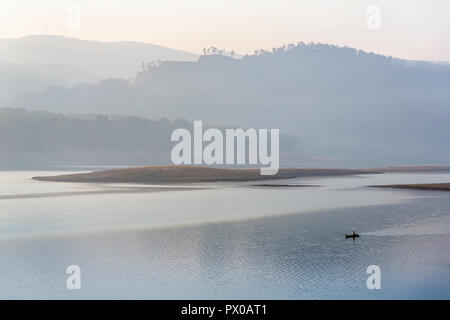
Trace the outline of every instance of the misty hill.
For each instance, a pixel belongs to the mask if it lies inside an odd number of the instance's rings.
[[[95,114],[73,115],[63,115],[40,111],[31,112],[21,109],[0,108],[0,169],[29,168],[37,168],[71,166],[111,166],[122,165],[131,166],[144,165],[171,164],[170,152],[175,143],[170,142],[171,133],[178,128],[185,128],[193,130],[192,122],[181,120],[170,121],[165,119],[153,120],[142,118],[126,116],[112,116]],[[287,161],[296,162],[296,157],[301,157],[298,146],[299,140],[282,134],[279,141],[282,145],[280,157],[282,163]],[[205,129],[209,126],[205,123]]]
[[[327,166],[376,166],[414,164],[448,164],[450,160],[450,125],[450,66],[443,64],[403,60],[353,49],[321,44],[306,44],[300,43],[237,59],[216,55],[201,56],[197,62],[166,62],[161,65],[139,73],[131,80],[106,80],[93,84],[82,84],[71,88],[51,87],[45,93],[25,95],[16,100],[16,106],[68,113],[80,113],[91,112],[129,114],[153,118],[157,117],[196,119],[244,127],[269,128],[280,128],[282,133],[293,135],[301,139],[304,152],[311,155],[311,160]]]
[[[29,36],[16,39],[0,39],[0,106],[13,106],[15,97],[24,93],[39,93],[46,90],[48,86],[61,86],[70,87],[80,83],[92,83],[105,78],[132,78],[142,68],[141,63],[155,63],[159,60],[169,60],[192,61],[197,59],[198,55],[151,44],[132,42],[113,42],[109,43],[103,42],[82,40],[57,36]]]
[[[0,61],[19,63],[56,64],[69,66],[95,75],[99,78],[124,78],[133,77],[141,67],[141,63],[159,60],[193,61],[199,58],[197,54],[186,52],[152,44],[126,41],[114,42],[104,42],[84,40],[59,36],[45,35],[36,35],[13,39],[0,39]]]
[[[17,95],[29,92],[40,92],[45,90],[50,85],[54,85],[73,86],[81,82],[94,82],[99,80],[98,76],[67,65],[32,63],[12,63],[0,61],[0,106],[11,105]]]

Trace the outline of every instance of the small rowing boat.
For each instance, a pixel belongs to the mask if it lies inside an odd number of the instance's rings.
[[[345,235],[346,239],[349,238],[354,238],[352,239],[359,237],[359,233],[358,235],[354,230],[352,233],[353,234]]]

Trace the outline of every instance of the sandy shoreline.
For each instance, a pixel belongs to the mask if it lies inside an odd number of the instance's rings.
[[[420,190],[441,191],[450,191],[450,183],[435,183],[433,184],[406,184],[386,185],[380,185],[372,186],[370,187],[387,188],[410,189],[415,190]]]
[[[307,169],[303,168],[299,169],[280,169],[276,175],[260,175],[260,169],[229,169],[194,166],[149,166],[143,167],[116,169],[84,173],[50,176],[33,177],[34,180],[44,181],[67,182],[102,183],[130,183],[153,184],[205,183],[206,182],[234,182],[257,181],[303,177],[313,177],[364,174],[368,174],[381,173],[381,171],[360,169]]]

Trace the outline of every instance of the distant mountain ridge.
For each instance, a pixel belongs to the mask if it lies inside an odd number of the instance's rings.
[[[16,63],[0,61],[0,106],[4,106],[11,105],[16,97],[21,94],[32,92],[40,92],[46,90],[48,86],[66,86],[70,87],[83,82],[94,82],[99,80],[99,77],[93,74],[71,66],[52,63],[48,64],[44,63],[29,62],[25,63]]]
[[[0,39],[0,106],[12,106],[15,97],[23,93],[38,92],[44,91],[49,86],[61,86],[70,87],[80,83],[91,83],[107,78],[134,78],[135,74],[142,69],[142,62],[146,66],[159,60],[164,61],[170,60],[189,61],[197,60],[198,55],[191,53],[146,43],[130,42],[104,42],[84,40],[59,36],[40,35],[11,39]]]
[[[139,70],[142,62],[161,60],[193,61],[199,58],[196,54],[147,43],[126,41],[112,42],[104,42],[50,35],[32,35],[14,39],[0,39],[0,61],[23,63],[60,64],[70,66],[96,75],[100,78],[126,78],[133,77]]]
[[[229,124],[240,127],[278,128],[284,133],[301,139],[305,151],[315,161],[331,161],[330,166],[364,167],[423,163],[446,164],[450,163],[450,125],[450,69],[448,65],[418,61],[409,61],[366,52],[351,48],[320,44],[306,44],[301,43],[235,59],[219,55],[202,55],[197,62],[166,62],[139,73],[132,79],[104,80],[94,84],[78,85],[72,88],[52,87],[42,94],[25,95],[15,101],[17,106],[66,113],[79,113],[92,112],[136,115],[151,118],[182,118]]]
[[[173,131],[178,128],[194,129],[192,122],[181,119],[170,121],[166,119],[153,120],[136,117],[95,114],[65,115],[39,111],[31,112],[23,109],[5,108],[0,108],[0,169],[65,167],[70,166],[133,166],[171,164],[171,150],[175,143],[171,143],[170,138]],[[281,163],[288,161],[295,164],[294,158],[302,157],[297,146],[299,140],[282,134],[280,140],[282,144],[280,151]],[[212,126],[205,123],[205,128]]]

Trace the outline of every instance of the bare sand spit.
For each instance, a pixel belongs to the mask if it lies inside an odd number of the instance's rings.
[[[280,169],[276,175],[260,175],[260,169],[238,169],[216,168],[196,166],[147,166],[145,167],[125,168],[74,174],[51,176],[32,177],[33,179],[43,181],[72,182],[95,183],[131,183],[154,184],[221,182],[232,182],[283,179],[289,178],[304,177],[347,175],[379,173],[375,170],[341,169]]]
[[[446,191],[450,191],[450,183],[435,183],[431,184],[407,184],[387,185],[379,185],[373,186],[371,187],[393,188],[406,189],[425,190]]]

